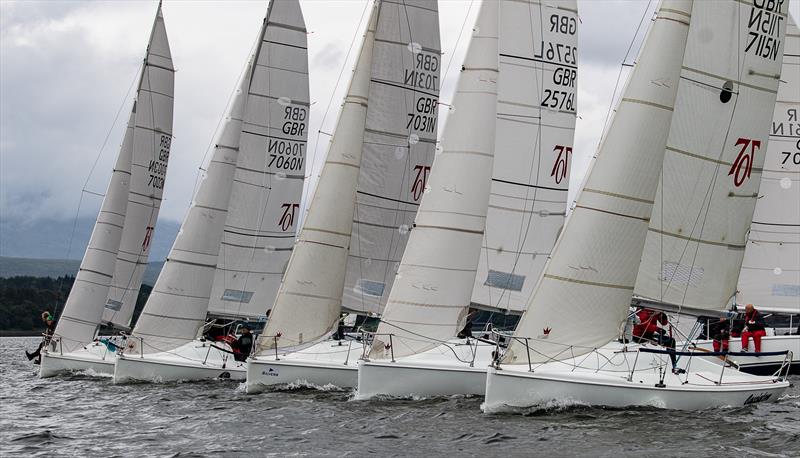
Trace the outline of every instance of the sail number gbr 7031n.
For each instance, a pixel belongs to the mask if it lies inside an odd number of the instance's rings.
[[[299,170],[303,169],[305,141],[282,137],[271,137],[268,142],[267,152],[268,156],[267,167],[285,170]],[[300,106],[286,106],[283,113],[284,121],[280,132],[288,137],[301,137],[305,134],[307,115],[307,108]]]
[[[149,175],[147,185],[156,190],[162,190],[164,186],[165,178],[170,151],[171,143],[171,136],[162,134],[160,137],[160,141],[158,149],[157,157],[149,161],[148,170]]]

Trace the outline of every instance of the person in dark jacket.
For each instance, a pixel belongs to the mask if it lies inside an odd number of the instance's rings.
[[[766,335],[765,328],[766,324],[762,315],[754,308],[753,304],[747,304],[745,308],[744,328],[741,334],[741,344],[743,352],[747,352],[749,348],[749,339],[752,337],[756,354],[757,353],[761,352],[761,338]]]
[[[36,359],[35,364],[39,364],[40,362],[41,349],[49,343],[50,339],[54,333],[56,324],[53,315],[48,311],[44,311],[41,316],[42,320],[46,327],[43,338],[38,347],[34,352],[30,353],[26,351],[26,355],[29,361]]]
[[[713,347],[715,352],[725,351],[729,351],[729,344],[731,321],[724,317],[720,317],[719,321],[718,321],[709,325],[709,332],[710,336],[713,341]]]
[[[254,337],[249,328],[245,326],[242,329],[242,333],[240,337],[236,340],[234,348],[235,352],[234,356],[237,361],[246,361],[250,354],[253,346],[254,341]]]

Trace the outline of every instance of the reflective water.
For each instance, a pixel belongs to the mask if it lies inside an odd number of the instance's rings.
[[[350,392],[301,389],[247,396],[236,382],[112,385],[110,378],[93,378],[80,375],[41,380],[23,354],[23,348],[33,349],[36,338],[0,338],[0,455],[149,456],[275,455],[280,456],[459,456],[690,456],[800,456],[800,388],[796,384],[777,404],[759,404],[745,408],[689,412],[666,411],[654,409],[604,409],[579,406],[557,406],[532,411],[525,415],[486,415],[479,412],[481,398],[458,398],[354,402]]]

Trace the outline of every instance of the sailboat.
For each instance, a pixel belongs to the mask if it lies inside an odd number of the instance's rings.
[[[556,400],[613,406],[645,405],[675,409],[697,409],[775,401],[789,385],[784,377],[756,377],[713,362],[692,352],[676,352],[618,340],[625,325],[635,288],[640,295],[648,281],[657,286],[653,303],[691,304],[691,308],[719,307],[735,286],[716,276],[700,290],[685,291],[676,298],[674,291],[662,291],[661,261],[654,276],[648,257],[656,246],[649,239],[651,234],[666,235],[693,244],[691,250],[726,255],[715,262],[741,264],[739,245],[743,245],[755,202],[764,155],[757,154],[760,144],[765,147],[777,93],[785,28],[786,4],[743,4],[735,1],[715,2],[664,0],[660,5],[612,123],[567,223],[506,352],[489,368],[483,410],[487,412],[533,406]],[[703,214],[709,222],[701,238],[680,222],[682,215]],[[670,354],[681,357],[673,369],[669,364]],[[750,43],[754,34],[770,45]],[[690,281],[698,273],[689,267],[686,277]]]
[[[101,324],[128,330],[146,265],[162,198],[172,138],[174,71],[160,2],[152,28],[132,110],[109,184],[87,248],[73,286],[48,346],[42,352],[40,377],[50,377],[66,371],[90,370],[98,374],[112,374],[116,352],[113,344],[101,343],[96,337]]]
[[[787,27],[782,71],[761,181],[738,282],[736,302],[739,306],[752,302],[763,315],[773,315],[774,322],[780,323],[783,329],[767,328],[768,335],[762,338],[761,348],[764,352],[772,353],[790,350],[793,356],[789,373],[800,373],[800,333],[797,329],[800,324],[800,117],[800,31],[790,15],[786,20]],[[785,362],[781,354],[753,356],[737,356],[730,359],[744,372],[765,375],[775,373]],[[730,352],[742,351],[740,338],[730,338]],[[695,342],[698,347],[712,350],[713,346],[710,340]]]
[[[481,8],[453,102],[454,111],[444,131],[443,154],[436,159],[431,176],[431,191],[424,196],[416,223],[368,357],[359,365],[357,398],[364,399],[377,395],[424,396],[485,393],[486,368],[492,361],[495,344],[488,340],[455,338],[465,324],[470,306],[499,313],[522,312],[564,223],[575,122],[577,23],[577,2],[484,1]]]
[[[296,234],[307,156],[306,152],[309,100],[307,37],[303,15],[297,0],[271,2],[259,33],[256,49],[244,73],[204,177],[158,279],[124,350],[117,359],[114,371],[114,383],[132,380],[148,381],[195,380],[219,378],[245,379],[245,365],[237,356],[229,342],[206,339],[202,334],[219,319],[263,321],[273,301]]]
[[[351,339],[329,340],[344,310],[362,314],[381,313],[391,287],[397,264],[402,256],[421,197],[425,193],[436,146],[436,129],[440,66],[440,47],[437,1],[420,0],[411,2],[376,1],[372,6],[353,74],[318,184],[265,330],[259,338],[256,355],[248,360],[247,391],[254,394],[268,386],[302,381],[312,385],[354,386],[357,379],[357,361],[363,346]]]

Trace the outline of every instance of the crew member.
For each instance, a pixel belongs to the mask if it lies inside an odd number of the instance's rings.
[[[234,358],[238,361],[245,361],[250,355],[254,340],[253,335],[248,327],[244,326],[242,329],[242,333],[240,337],[236,340],[234,347],[236,351],[234,354]]]
[[[761,352],[761,338],[766,335],[765,328],[766,324],[762,315],[754,308],[753,304],[747,304],[745,308],[744,328],[741,334],[741,340],[742,352],[747,352],[749,348],[749,340],[752,336],[756,354]]]
[[[729,342],[731,321],[721,316],[717,322],[710,324],[709,329],[709,334],[712,340],[714,352],[729,351]]]
[[[45,311],[41,314],[41,318],[46,327],[43,338],[38,347],[33,353],[25,352],[29,361],[35,359],[36,359],[35,364],[40,364],[40,359],[41,349],[49,343],[50,339],[54,332],[55,328],[55,323],[53,315],[49,311]]]
[[[650,341],[673,350],[675,349],[675,339],[671,337],[665,329],[658,325],[667,326],[669,323],[667,316],[663,312],[642,308],[637,314],[640,324],[634,325],[633,332],[633,338],[634,342],[639,342]],[[672,364],[673,372],[678,373],[685,372],[677,367],[677,359],[674,353],[669,354]]]

